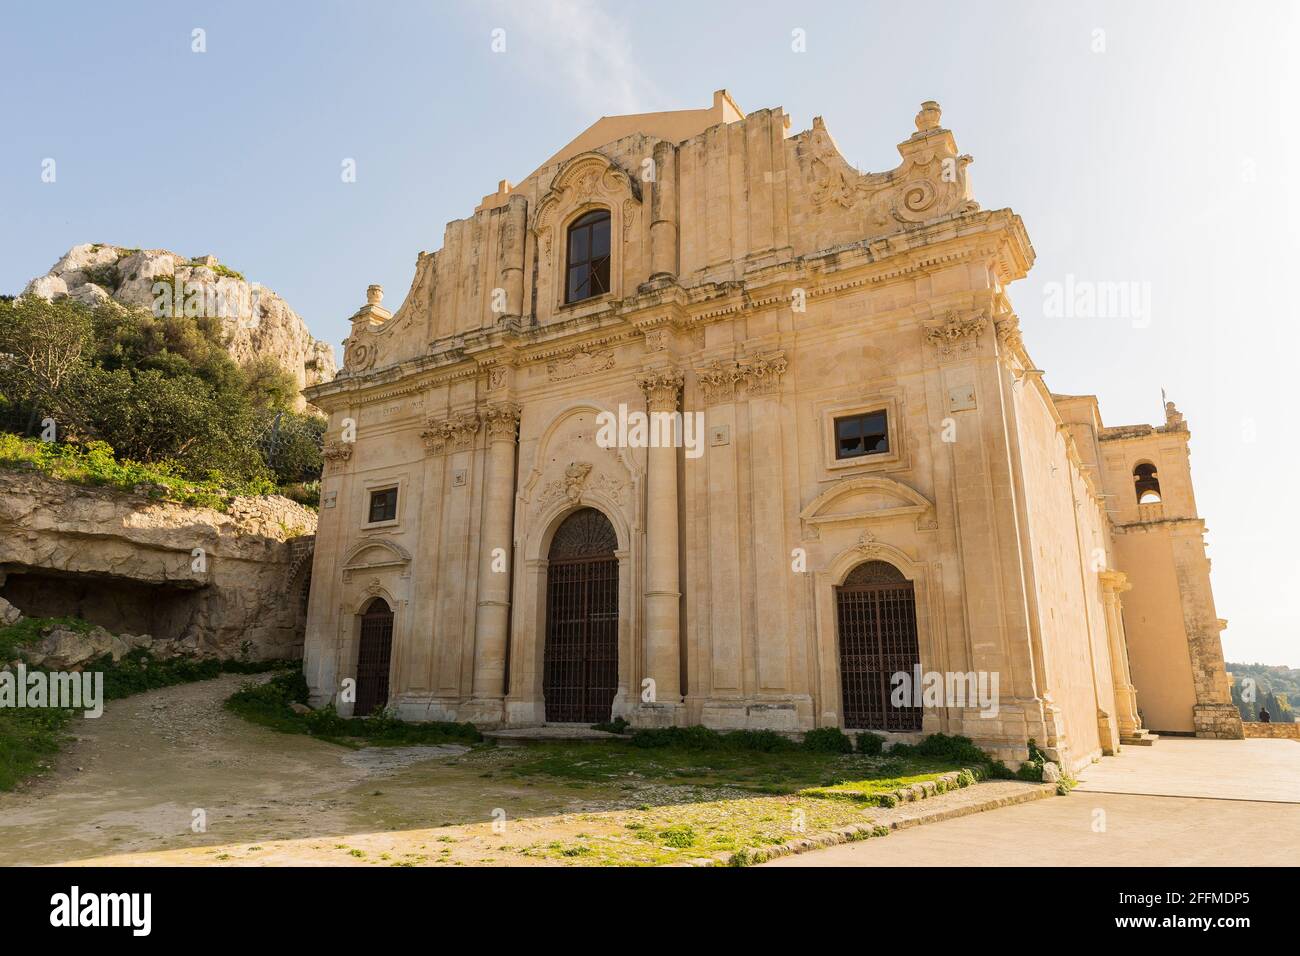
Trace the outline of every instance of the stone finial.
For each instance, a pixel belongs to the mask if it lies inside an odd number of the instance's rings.
[[[940,105],[936,101],[928,100],[922,103],[921,108],[915,118],[916,127],[919,132],[925,132],[939,128],[941,115]]]
[[[366,296],[368,305],[377,306],[382,302],[383,296],[383,289],[381,285],[377,284],[372,284],[368,286]]]

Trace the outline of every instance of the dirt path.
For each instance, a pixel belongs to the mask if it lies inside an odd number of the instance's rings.
[[[493,808],[508,805],[514,815],[560,813],[572,808],[574,795],[482,780],[477,768],[454,766],[461,747],[370,748],[355,750],[257,727],[224,710],[221,703],[248,678],[229,674],[210,681],[176,686],[109,703],[99,720],[77,719],[71,729],[78,739],[59,756],[54,771],[18,792],[0,794],[0,865],[62,863],[151,851],[188,850],[211,863],[219,846],[311,838],[337,863],[336,836],[490,821]],[[196,809],[206,813],[206,832],[193,832]],[[306,845],[292,862],[310,862],[318,853]]]
[[[697,847],[738,847],[741,832],[765,846],[854,823],[899,825],[1021,798],[1036,785],[1000,780],[889,810],[843,801],[773,795],[712,783],[636,771],[598,744],[570,744],[561,756],[532,748],[440,746],[353,749],[260,728],[224,710],[223,701],[249,677],[231,675],[110,702],[99,720],[78,719],[70,726],[79,739],[60,755],[54,771],[19,792],[0,795],[0,864],[196,865],[566,865],[682,862],[701,855]],[[547,772],[549,759],[563,765],[561,776]],[[194,830],[196,811],[202,811],[206,829]]]

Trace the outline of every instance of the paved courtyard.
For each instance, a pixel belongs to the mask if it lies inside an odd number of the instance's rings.
[[[1120,756],[1104,758],[1080,775],[1080,785],[1068,796],[1023,804],[891,834],[888,838],[849,844],[772,861],[769,866],[819,866],[1072,865],[1184,866],[1237,864],[1292,866],[1300,856],[1300,743],[1287,740],[1216,741],[1165,737],[1149,748],[1125,748]]]

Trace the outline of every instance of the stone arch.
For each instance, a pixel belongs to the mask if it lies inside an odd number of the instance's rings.
[[[540,724],[546,720],[544,687],[547,622],[548,575],[551,546],[560,527],[571,515],[588,508],[600,512],[613,528],[618,547],[614,552],[618,573],[617,685],[611,709],[612,717],[630,715],[631,690],[637,678],[636,622],[639,609],[636,583],[638,564],[633,538],[634,531],[623,508],[599,492],[593,492],[576,501],[563,500],[552,503],[531,521],[521,548],[522,564],[516,583],[513,626],[511,632],[511,674],[507,705],[507,720],[514,724]]]
[[[613,701],[618,689],[618,617],[620,584],[617,535],[610,519],[596,507],[584,506],[570,510],[555,524],[548,549],[546,592],[546,628],[543,649],[543,695],[547,722],[601,723],[610,719]]]
[[[840,551],[821,570],[814,572],[814,613],[817,655],[817,721],[820,726],[844,726],[844,691],[841,673],[838,594],[856,568],[868,562],[877,561],[889,566],[911,587],[914,598],[914,613],[919,662],[926,669],[944,670],[946,659],[943,647],[940,595],[930,593],[937,582],[938,569],[913,558],[898,546],[877,540],[865,531],[857,543]],[[922,715],[922,733],[933,733],[944,728],[942,715],[928,712]]]
[[[389,704],[396,610],[392,604],[379,594],[369,594],[357,616],[358,636],[355,668],[356,691],[352,714],[356,716],[366,716],[383,710]]]

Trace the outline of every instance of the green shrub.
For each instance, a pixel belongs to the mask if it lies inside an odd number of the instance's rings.
[[[837,727],[823,727],[811,730],[805,733],[803,740],[803,748],[808,751],[824,753],[838,753],[842,754],[851,753],[853,749],[853,741]]]
[[[696,841],[696,834],[692,828],[684,825],[672,827],[659,833],[660,838],[666,846],[682,849],[694,846]]]
[[[856,735],[856,748],[858,753],[869,756],[879,756],[883,753],[885,738],[881,735],[869,732],[862,732]]]
[[[611,721],[594,724],[593,729],[610,733],[623,735],[630,726],[629,722],[621,716]]]
[[[283,732],[305,734],[335,741],[358,739],[381,745],[405,744],[478,743],[483,740],[481,733],[470,723],[438,722],[406,722],[397,719],[392,712],[386,711],[367,718],[343,718],[332,704],[300,714],[292,710],[291,703],[305,704],[308,698],[308,687],[300,668],[259,685],[246,685],[226,700],[225,707],[251,722]]]
[[[1049,758],[1037,746],[1035,740],[1031,738],[1027,741],[1028,759],[1023,761],[1015,773],[1015,777],[1022,780],[1033,782],[1042,782],[1044,766]]]

